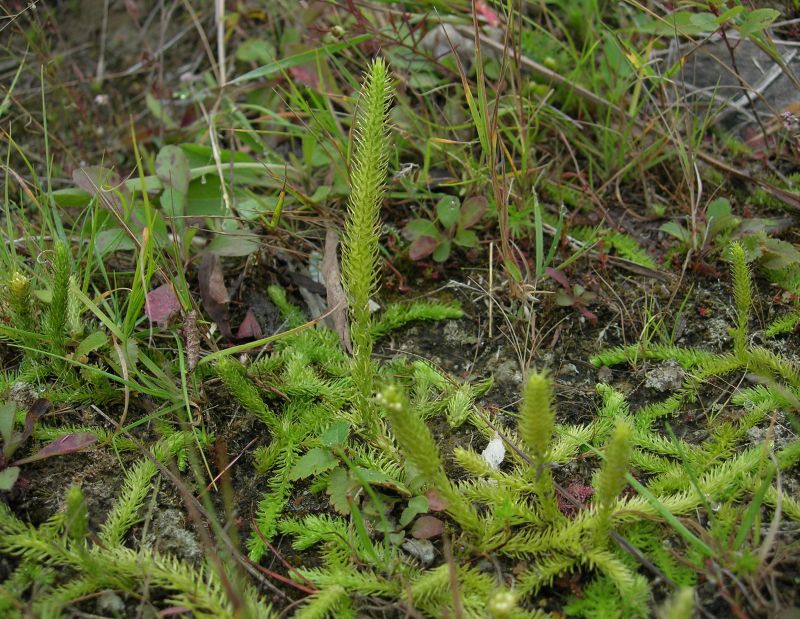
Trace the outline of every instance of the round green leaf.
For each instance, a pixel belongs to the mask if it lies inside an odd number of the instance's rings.
[[[443,225],[445,229],[449,230],[453,228],[458,220],[460,211],[460,201],[455,196],[443,196],[436,205],[436,211],[439,222]]]
[[[411,240],[414,240],[420,237],[425,236],[437,239],[441,236],[434,223],[427,219],[419,218],[410,221],[404,228],[405,235]]]
[[[450,254],[451,250],[451,242],[449,241],[445,241],[438,245],[433,253],[433,257],[434,261],[439,262],[443,262],[447,260]]]
[[[473,248],[478,245],[478,238],[475,232],[471,230],[459,230],[459,231],[454,238],[454,243],[462,247]]]

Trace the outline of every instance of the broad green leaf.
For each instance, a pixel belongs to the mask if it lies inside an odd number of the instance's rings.
[[[429,512],[428,511],[428,499],[423,495],[419,496],[416,496],[409,500],[407,506],[402,513],[399,522],[400,527],[404,527],[410,523],[417,515]]]
[[[409,239],[414,240],[422,236],[426,236],[435,239],[441,239],[441,234],[433,222],[427,219],[419,218],[410,221],[405,227],[404,230]]]
[[[192,169],[214,166],[215,160],[213,149],[209,146],[193,143],[185,143],[180,146],[187,158]],[[221,149],[218,151],[220,162],[224,164],[237,163],[258,163],[255,158],[245,152],[239,151],[232,151],[228,149]]]
[[[719,24],[724,24],[725,22],[734,18],[746,10],[745,6],[739,6],[735,6],[720,14],[717,20]]]
[[[130,238],[126,232],[118,228],[104,230],[98,233],[95,238],[95,246],[101,255],[116,251],[133,251],[136,247],[134,241]]]
[[[713,32],[720,26],[717,18],[714,14],[703,12],[702,13],[698,13],[692,16],[690,23],[702,32]]]
[[[260,246],[260,239],[257,235],[242,231],[217,234],[212,242],[207,246],[206,250],[217,254],[221,256],[246,256],[258,250]]]
[[[564,291],[563,290],[557,292],[555,296],[555,301],[557,305],[564,307],[569,307],[575,305],[575,299]]]
[[[432,256],[435,262],[445,262],[448,258],[450,254],[451,250],[451,242],[448,240],[439,244],[434,251]]]
[[[361,484],[367,484],[371,486],[377,486],[405,496],[409,496],[410,492],[406,486],[399,481],[378,470],[357,466],[353,471],[352,479]]]
[[[94,331],[81,341],[75,351],[75,357],[79,359],[84,356],[88,355],[89,353],[99,349],[106,345],[108,341],[107,335],[101,331]]]
[[[722,217],[731,214],[732,210],[729,200],[721,197],[714,200],[707,206],[707,215],[709,219],[715,217]]]
[[[188,187],[190,182],[190,172],[188,160],[181,148],[173,145],[169,145],[162,148],[157,156],[155,166],[157,175],[164,187],[160,200],[161,206],[167,217],[171,218],[173,226],[177,229],[181,229],[185,226],[182,218],[185,213]]]
[[[209,176],[193,180],[189,185],[187,195],[187,203],[185,212],[189,217],[221,216],[225,214],[225,205],[223,201],[221,185],[219,178],[215,176]]]
[[[254,221],[261,217],[263,217],[267,210],[260,200],[255,198],[248,198],[241,201],[236,204],[236,212],[244,219],[248,221]]]
[[[747,13],[738,28],[739,33],[741,37],[749,37],[754,34],[762,32],[772,24],[780,14],[777,10],[769,8],[756,9]]]
[[[0,471],[0,491],[8,491],[12,489],[18,478],[20,472],[20,468],[13,465],[12,467],[8,467]]]
[[[707,208],[707,215],[708,219],[707,226],[707,236],[712,239],[727,229],[735,227],[739,222],[738,218],[734,217],[731,213],[732,211],[730,203],[727,198],[718,198],[710,203]]]
[[[462,247],[473,248],[478,245],[478,238],[475,232],[471,230],[459,230],[453,240],[458,245]]]
[[[3,445],[6,446],[10,444],[12,440],[13,430],[17,407],[15,402],[11,401],[0,405],[0,437],[3,441]]]
[[[321,441],[323,445],[330,448],[344,444],[349,434],[350,424],[345,421],[336,421],[322,434]]]
[[[659,228],[660,230],[674,237],[688,246],[691,240],[689,231],[687,229],[676,222],[672,221],[662,224]]]
[[[761,263],[764,268],[772,270],[779,270],[784,269],[792,265],[800,263],[800,252],[792,244],[782,240],[765,236],[761,241],[761,248],[762,252]]]
[[[275,58],[275,49],[273,45],[265,39],[259,38],[249,38],[244,41],[237,47],[236,54],[237,60],[244,62],[259,62],[263,64],[267,64]]]
[[[165,187],[171,186],[184,195],[187,192],[190,180],[190,168],[188,159],[185,153],[179,146],[171,145],[167,145],[160,150],[156,158],[155,165],[156,175]]]
[[[316,447],[307,452],[292,468],[289,474],[289,479],[296,480],[316,475],[334,468],[339,465],[338,459],[327,449]]]
[[[638,28],[638,32],[670,36],[693,36],[718,29],[717,17],[710,13],[696,13],[689,11],[676,11],[662,18],[657,18],[643,24]]]
[[[438,221],[443,225],[446,230],[452,230],[459,218],[460,206],[460,201],[455,196],[443,196],[438,202],[436,206],[436,212]]]
[[[351,479],[348,471],[342,467],[338,467],[329,475],[328,486],[326,492],[329,496],[332,507],[339,513],[345,515],[350,514],[351,510],[350,505],[351,491],[360,485],[354,483]]]

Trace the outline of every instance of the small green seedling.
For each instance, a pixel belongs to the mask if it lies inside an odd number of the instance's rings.
[[[676,221],[670,221],[663,224],[659,229],[672,236],[682,243],[686,252],[689,249],[702,250],[712,241],[717,240],[721,246],[727,245],[730,234],[742,221],[732,214],[732,209],[729,201],[725,198],[718,198],[707,205],[705,223],[699,223],[697,233],[693,234],[691,230]]]
[[[418,218],[410,221],[403,231],[412,242],[408,252],[411,260],[419,260],[431,255],[436,262],[445,262],[450,255],[453,244],[467,248],[475,248],[479,242],[477,236],[471,228],[480,221],[487,208],[487,202],[485,198],[478,196],[467,199],[462,204],[456,196],[443,196],[436,205],[436,217],[434,221],[424,218]]]
[[[563,307],[573,307],[577,310],[588,320],[593,324],[597,324],[597,316],[585,306],[596,299],[596,294],[588,290],[580,284],[572,284],[563,270],[547,267],[545,271],[547,275],[562,286],[562,289],[556,293],[555,300],[556,304]]]

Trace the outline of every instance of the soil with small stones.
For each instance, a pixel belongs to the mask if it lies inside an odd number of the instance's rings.
[[[603,348],[636,342],[651,316],[644,311],[645,305],[672,321],[675,314],[666,303],[682,303],[683,311],[675,328],[677,344],[720,352],[731,348],[728,326],[733,323],[730,294],[726,282],[701,280],[678,296],[662,283],[645,278],[627,276],[617,271],[592,271],[590,267],[583,284],[595,283],[598,299],[591,307],[598,319],[594,325],[574,309],[554,306],[546,290],[528,305],[512,301],[507,291],[495,290],[491,297],[485,292],[487,273],[480,270],[452,271],[442,278],[445,283],[421,297],[458,302],[466,311],[463,319],[434,323],[415,324],[383,339],[375,349],[376,360],[388,360],[398,355],[427,360],[456,378],[472,382],[493,376],[494,386],[479,402],[486,417],[513,428],[523,377],[530,367],[548,371],[554,380],[558,422],[581,425],[592,421],[599,401],[594,385],[603,381],[624,393],[632,408],[668,397],[680,384],[682,372],[669,362],[596,369],[588,359]],[[223,501],[224,492],[212,492],[215,508],[242,541],[251,533],[251,519],[269,480],[254,471],[253,450],[270,442],[263,425],[231,401],[216,380],[202,386],[200,408],[205,428],[216,436],[215,448],[207,455],[212,472],[222,468],[214,453],[224,453],[231,466],[219,484],[229,484],[230,499]],[[120,488],[121,475],[141,454],[115,453],[107,447],[27,465],[17,487],[4,497],[15,513],[26,521],[39,525],[62,506],[65,488],[80,483],[88,500],[91,530],[97,531]],[[194,563],[208,554],[195,527],[206,525],[191,521],[181,494],[169,480],[161,479],[156,494],[148,499],[143,520],[130,533],[131,542],[148,544]],[[698,407],[669,420],[677,435],[697,445],[706,440],[706,417],[731,388],[726,384],[705,386]],[[241,284],[242,306],[234,312],[234,318],[253,306],[267,333],[279,325],[276,310],[263,294],[265,279],[293,285],[257,268]],[[485,439],[466,426],[454,429],[442,420],[431,423],[449,472],[456,480],[464,475],[450,460],[455,447],[485,448]],[[329,512],[327,497],[299,484],[288,505],[288,516]],[[597,462],[583,457],[553,472],[563,487],[589,485]],[[274,553],[266,560],[267,568],[285,574],[279,556],[295,566],[316,564],[315,554],[294,552],[287,539],[277,539]],[[798,335],[763,342],[759,331],[773,307],[760,305],[750,326],[755,340],[791,356],[797,349]],[[784,555],[776,569],[788,586],[781,591],[782,604],[793,604],[792,585],[796,560]],[[101,423],[87,409],[54,411],[62,422]],[[790,545],[800,540],[798,529],[783,523],[779,532],[781,542]],[[556,608],[567,592],[557,585],[541,596]],[[789,421],[778,418],[776,437],[784,442],[794,435]],[[796,473],[789,473],[782,481],[787,492],[800,489]],[[196,496],[200,491],[185,473],[181,482]],[[764,427],[750,433],[753,443],[764,440]],[[708,591],[707,608],[717,607],[716,592]],[[280,585],[288,601],[297,597],[297,592]],[[148,432],[139,432],[137,438],[147,445]],[[489,303],[493,304],[493,324],[488,323]],[[4,558],[0,573],[15,561]],[[759,299],[770,299],[766,288]],[[502,565],[509,574],[514,565]],[[386,290],[387,299],[398,293]],[[130,420],[137,414],[135,401]]]

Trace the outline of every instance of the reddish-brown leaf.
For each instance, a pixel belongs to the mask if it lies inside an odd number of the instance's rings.
[[[319,85],[316,75],[309,69],[303,66],[297,66],[289,68],[289,73],[295,82],[312,88],[317,88]]]
[[[41,460],[55,456],[66,455],[86,448],[93,444],[97,441],[97,437],[93,434],[84,432],[76,432],[61,437],[53,441],[31,456],[15,461],[13,465],[19,465]]]
[[[413,537],[417,539],[429,539],[437,537],[443,533],[444,529],[443,522],[434,516],[424,515],[426,516],[420,516],[414,523],[410,532]]]
[[[563,271],[548,266],[545,270],[546,274],[550,276],[553,280],[560,284],[568,293],[571,293],[571,287],[568,279],[566,275]]]
[[[23,443],[29,438],[32,433],[36,423],[52,408],[52,403],[48,400],[44,398],[39,398],[30,406],[25,419],[23,431],[19,439],[19,443]]]
[[[497,28],[500,24],[500,19],[497,13],[492,9],[482,0],[477,0],[475,3],[475,12],[486,20],[490,27]]]
[[[409,256],[411,260],[420,260],[432,254],[435,250],[438,244],[437,240],[429,236],[420,236],[414,240],[409,249]]]
[[[212,320],[216,323],[224,337],[229,340],[233,338],[229,320],[228,309],[229,298],[219,257],[214,252],[205,252],[198,274],[200,293],[204,308]]]
[[[145,306],[145,314],[149,320],[156,323],[161,327],[165,327],[172,315],[179,311],[181,308],[180,302],[177,297],[171,284],[164,284],[149,292],[146,297]]]
[[[429,511],[434,512],[440,512],[446,510],[448,505],[447,501],[441,497],[437,491],[433,489],[429,489],[424,493],[428,500],[428,507]]]
[[[236,335],[237,339],[259,339],[264,336],[260,324],[256,318],[252,308],[249,308],[242,322],[239,327]]]
[[[483,196],[476,196],[466,199],[460,209],[458,224],[461,229],[466,229],[472,227],[480,221],[488,208],[488,200]]]

